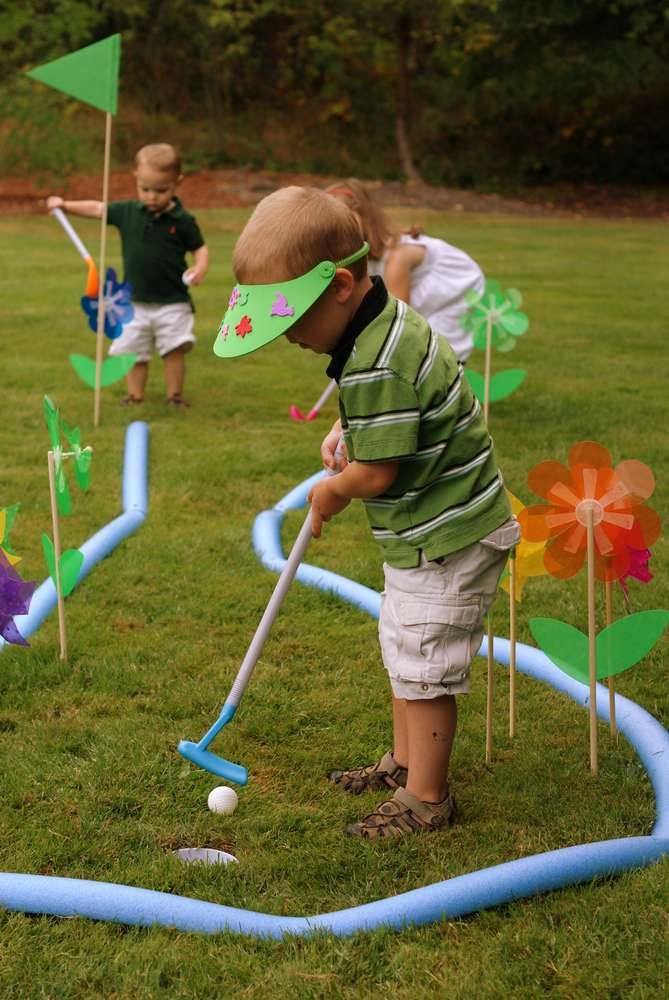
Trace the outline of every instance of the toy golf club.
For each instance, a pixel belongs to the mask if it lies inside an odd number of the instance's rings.
[[[244,767],[217,756],[207,749],[209,745],[224,726],[232,720],[261,653],[272,626],[312,537],[310,508],[293,546],[227,698],[223,706],[218,719],[198,743],[182,740],[177,747],[183,757],[213,774],[244,786],[248,780],[248,770]],[[335,451],[336,470],[327,472],[331,475],[338,471],[342,454],[342,440]]]
[[[312,408],[306,415],[294,404],[290,406],[290,415],[293,420],[298,421],[313,421],[318,415],[320,410],[332,393],[337,385],[336,380],[332,379],[328,384],[326,388]]]
[[[89,297],[94,298],[98,296],[99,286],[99,282],[97,270],[93,259],[63,211],[59,208],[53,208],[51,213],[58,221],[82,257],[88,268],[88,274],[85,294]]]

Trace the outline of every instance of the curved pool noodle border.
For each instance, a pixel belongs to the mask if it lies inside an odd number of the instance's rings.
[[[379,927],[399,929],[460,917],[525,898],[653,864],[669,854],[669,734],[650,714],[633,702],[616,693],[617,726],[635,748],[648,773],[656,798],[656,822],[651,835],[595,842],[555,850],[490,867],[381,900],[327,914],[304,917],[276,916],[124,885],[46,876],[0,873],[0,905],[11,910],[60,916],[77,916],[143,926],[159,925],[206,933],[229,931],[265,938],[279,938],[285,935],[305,936],[321,930],[342,936]],[[319,477],[313,477],[295,489],[272,510],[261,513],[254,524],[254,544],[265,564],[278,571],[283,560],[280,542],[280,527],[285,512],[303,505],[310,485]],[[578,705],[588,705],[588,688],[559,671],[540,650],[517,643],[517,669],[570,696]],[[379,595],[332,573],[303,565],[298,577],[313,586],[320,580],[325,590],[351,600],[359,608],[375,594],[377,610]],[[608,721],[608,692],[598,684],[597,707],[599,718]],[[509,641],[494,639],[495,659],[508,666]]]
[[[144,421],[134,421],[126,430],[122,484],[122,501],[123,513],[99,530],[79,547],[85,558],[75,588],[79,587],[81,582],[101,560],[111,553],[122,541],[139,528],[147,516],[148,508],[148,445],[149,427]],[[57,592],[50,576],[34,592],[27,615],[15,616],[15,624],[25,639],[33,635],[57,604]],[[0,637],[0,650],[6,642]]]

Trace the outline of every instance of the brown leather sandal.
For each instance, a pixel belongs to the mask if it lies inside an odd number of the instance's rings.
[[[433,832],[451,825],[456,819],[456,804],[450,792],[441,803],[424,802],[407,792],[405,788],[398,788],[393,797],[379,805],[375,810],[360,821],[347,827],[345,832],[347,836],[372,840],[389,837],[403,836],[410,833]]]
[[[378,791],[393,790],[406,785],[407,777],[407,770],[397,765],[390,750],[376,763],[365,766],[344,771],[340,770],[330,772],[328,777],[331,782],[350,794],[356,795],[366,791]]]

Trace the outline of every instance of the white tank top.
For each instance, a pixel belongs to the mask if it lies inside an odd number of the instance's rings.
[[[410,296],[411,306],[429,322],[433,330],[446,338],[460,360],[464,361],[472,351],[473,343],[471,335],[465,332],[460,325],[460,318],[467,308],[463,297],[470,288],[482,293],[485,285],[483,273],[474,260],[461,250],[439,239],[423,235],[413,237],[403,233],[399,243],[423,247],[426,252],[422,263],[411,272]],[[379,260],[368,260],[369,274],[383,276],[387,253]]]

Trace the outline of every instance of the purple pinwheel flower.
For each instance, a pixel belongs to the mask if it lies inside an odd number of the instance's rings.
[[[118,282],[115,270],[110,267],[107,271],[104,287],[105,319],[105,334],[109,339],[114,340],[121,336],[124,326],[134,317],[134,308],[131,301],[132,285],[128,282]],[[82,309],[88,317],[88,323],[91,330],[97,333],[97,321],[98,301],[97,297],[82,296],[81,301]]]
[[[10,564],[4,553],[0,550],[0,634],[7,642],[26,646],[30,645],[19,632],[14,621],[14,616],[27,614],[36,585],[34,581],[23,581],[19,574]]]

